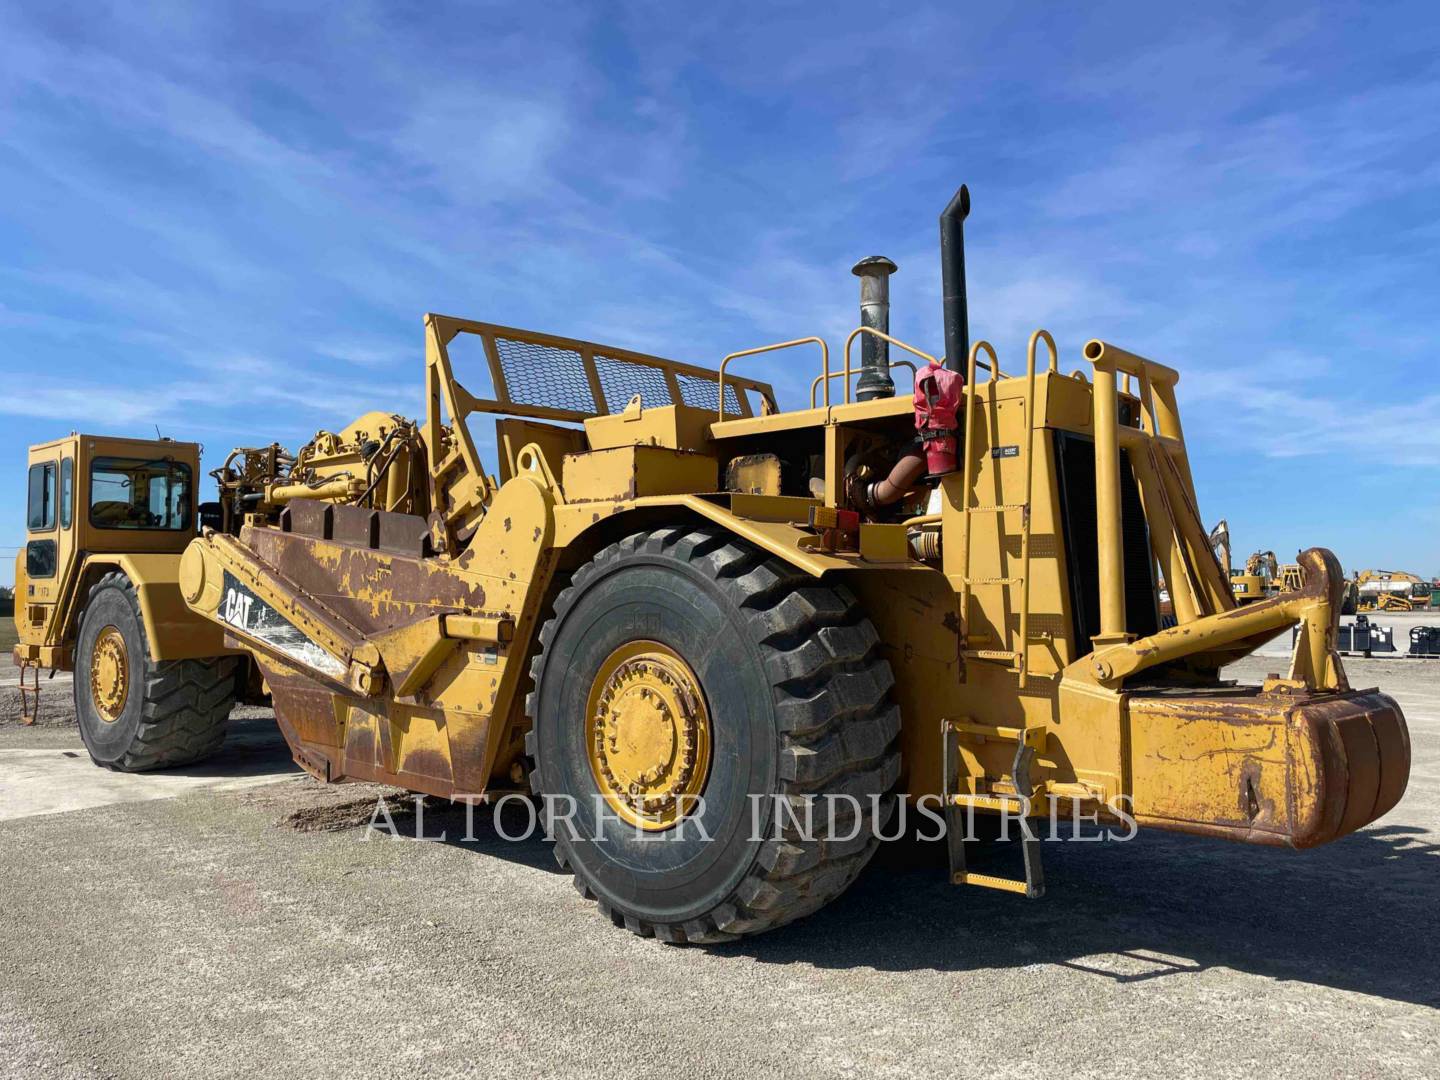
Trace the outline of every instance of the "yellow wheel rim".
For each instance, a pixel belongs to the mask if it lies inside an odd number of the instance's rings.
[[[616,649],[605,661],[594,679],[587,701],[586,740],[588,756],[597,786],[611,808],[622,820],[645,830],[666,830],[694,811],[707,779],[711,753],[711,729],[708,711],[698,680],[686,662],[670,648],[653,641],[635,641]]]
[[[90,668],[90,690],[95,711],[105,723],[114,723],[125,709],[129,688],[129,672],[128,655],[123,635],[115,626],[111,625],[101,630],[93,645]]]

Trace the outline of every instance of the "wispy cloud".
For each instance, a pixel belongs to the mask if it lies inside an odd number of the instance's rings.
[[[1216,410],[1227,415],[1233,442],[1275,459],[1360,455],[1369,467],[1424,468],[1440,467],[1440,393],[1396,397],[1359,393],[1347,398],[1325,397],[1285,386],[1257,384],[1248,369],[1233,369],[1187,392],[1188,401],[1209,413]],[[1431,486],[1418,476],[1415,481],[1427,489]]]

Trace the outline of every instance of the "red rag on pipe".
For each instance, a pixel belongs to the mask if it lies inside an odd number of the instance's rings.
[[[915,427],[925,445],[928,473],[933,476],[954,471],[956,467],[956,439],[957,417],[963,394],[964,376],[933,362],[916,372],[914,396]]]

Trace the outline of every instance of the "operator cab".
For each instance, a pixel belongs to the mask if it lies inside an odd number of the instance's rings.
[[[70,614],[83,604],[90,582],[82,580],[81,565],[88,553],[179,554],[196,534],[199,445],[168,440],[145,440],[75,434],[35,446],[28,452],[26,542],[16,559],[16,622],[21,644],[16,651],[50,666],[64,666],[63,628]]]

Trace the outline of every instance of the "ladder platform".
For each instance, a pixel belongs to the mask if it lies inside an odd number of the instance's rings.
[[[964,657],[969,658],[987,660],[998,660],[1015,661],[1021,658],[1022,654],[1013,651],[999,650],[964,650]]]
[[[952,876],[952,884],[974,885],[1028,896],[1031,886],[1027,881],[965,871],[961,871]]]
[[[1015,814],[1022,813],[1024,807],[1018,796],[992,794],[986,795],[978,794],[972,795],[960,794],[953,797],[952,804],[958,807],[972,807],[976,809],[1008,812]]]
[[[1037,752],[1045,752],[1047,729],[1045,725],[1036,725],[1025,727],[997,726],[977,723],[969,720],[949,720],[944,722],[947,729],[961,736],[980,736],[1025,744]]]

